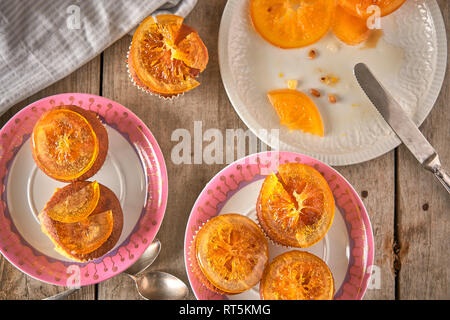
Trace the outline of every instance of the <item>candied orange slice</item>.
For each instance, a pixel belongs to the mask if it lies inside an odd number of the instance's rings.
[[[283,245],[302,248],[311,246],[323,238],[331,226],[334,216],[335,204],[333,195],[326,181],[318,171],[308,165],[296,163],[280,164],[277,174],[271,174],[266,178],[260,191],[257,203],[257,216],[261,226],[268,236],[274,241]]]
[[[36,161],[39,163],[39,167],[47,174],[55,179],[70,180],[78,178],[88,171],[93,165],[99,152],[99,147],[97,137],[88,121],[78,113],[67,109],[53,109],[42,115],[34,127],[32,135],[32,146]]]
[[[359,17],[353,16],[339,6],[336,9],[336,13],[333,21],[332,28],[333,32],[336,36],[340,40],[349,45],[356,45],[366,40],[369,36],[371,31],[366,24],[366,20]]]
[[[274,45],[283,48],[298,48],[310,45],[321,39],[328,31],[330,27],[335,5],[335,0],[250,0],[250,13],[253,24],[256,30],[265,40]]]
[[[280,123],[286,126],[291,130],[300,130],[323,137],[324,133],[324,128],[320,114],[314,102],[305,94],[296,90],[290,89],[279,89],[268,92],[268,97],[270,102],[275,109],[280,119]]]
[[[97,206],[100,196],[100,190],[98,182],[96,181],[89,183],[77,183],[66,186],[62,189],[58,189],[46,206],[45,211],[50,218],[56,221],[67,223],[71,223],[78,222],[88,217],[94,210]]]
[[[183,39],[177,44],[176,49],[172,49],[172,58],[175,59],[181,60],[188,66],[192,68],[197,69],[201,72],[206,68],[208,61],[208,52],[200,37],[197,32],[191,32]]]
[[[93,214],[85,219],[75,223],[68,223],[54,222],[54,227],[56,238],[52,239],[57,245],[59,247],[72,254],[87,254],[99,248],[108,239],[112,232],[113,228],[113,212],[110,210],[104,212]]]
[[[380,16],[385,16],[395,11],[403,5],[406,0],[337,0],[338,5],[345,9],[350,15],[366,18],[374,14],[374,11],[370,10],[370,6],[374,5],[380,7]]]
[[[280,255],[273,259],[264,272],[260,285],[260,291],[261,299],[270,300],[332,300],[334,293],[334,282],[332,274],[330,270],[324,261],[311,253],[294,250]]]
[[[246,217],[238,214],[225,214],[213,218],[204,225],[197,234],[195,240],[196,258],[201,270],[203,274],[211,284],[221,291],[228,294],[236,294],[248,290],[254,286],[260,281],[263,271],[267,264],[268,260],[268,242],[260,228],[253,221]]]
[[[199,73],[205,69],[208,61],[208,54],[207,49],[196,31],[183,23],[183,18],[175,15],[160,15],[155,18],[151,17],[146,18],[139,26],[133,37],[130,53],[131,65],[138,78],[150,91],[167,96],[175,95],[192,89],[200,84],[195,80]]]

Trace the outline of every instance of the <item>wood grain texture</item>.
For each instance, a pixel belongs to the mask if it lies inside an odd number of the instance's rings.
[[[148,126],[159,143],[165,157],[169,178],[169,200],[164,220],[157,237],[162,243],[161,254],[149,270],[160,270],[172,273],[188,284],[185,268],[183,251],[185,227],[192,207],[197,197],[207,183],[226,164],[175,164],[171,159],[171,151],[178,141],[172,141],[172,133],[177,129],[188,129],[192,138],[192,162],[194,158],[194,121],[202,121],[203,133],[208,129],[217,127],[224,135],[226,129],[247,128],[238,117],[230,103],[223,87],[218,66],[217,41],[221,15],[227,0],[206,1],[200,0],[192,13],[186,18],[186,23],[197,29],[209,50],[210,61],[206,70],[200,77],[201,86],[172,101],[165,101],[142,92],[135,88],[128,78],[125,61],[131,37],[127,35],[107,49],[103,55],[102,84],[100,79],[101,57],[95,59],[66,78],[13,107],[0,118],[0,127],[24,106],[43,97],[64,92],[84,92],[99,94],[100,84],[104,96],[122,104],[138,115]],[[336,168],[355,188],[362,198],[371,219],[375,242],[375,264],[379,269],[381,282],[379,288],[368,289],[365,299],[449,299],[448,244],[450,198],[431,174],[423,170],[405,147],[401,147],[396,150],[366,163]],[[0,256],[0,299],[39,299],[61,292],[65,288],[48,285],[33,279],[23,274]],[[450,153],[448,142],[450,137],[449,78],[448,73],[443,88],[436,105],[421,129],[440,154],[444,166],[450,170]],[[98,299],[140,299],[133,281],[123,273],[98,285]],[[96,286],[88,286],[69,298],[74,299],[96,299]],[[449,38],[449,4],[447,0],[438,0],[447,26],[447,38]],[[396,277],[394,265],[402,267]],[[195,299],[191,291],[188,299]],[[203,148],[210,143],[203,141]]]
[[[159,98],[142,92],[133,86],[128,77],[125,63],[127,51],[132,37],[126,36],[105,51],[104,62],[103,95],[122,104],[138,115],[148,126],[158,141],[165,158],[169,179],[169,191],[168,204],[163,223],[157,237],[162,243],[161,254],[149,270],[162,270],[173,274],[188,284],[185,268],[183,250],[185,229],[190,212],[197,197],[209,180],[226,165],[222,164],[175,164],[171,159],[171,150],[179,141],[171,141],[172,133],[179,128],[188,130],[192,138],[192,163],[194,159],[194,121],[202,121],[202,132],[215,127],[224,133],[227,128],[240,128],[247,129],[238,117],[230,103],[223,87],[219,71],[217,49],[217,40],[221,15],[226,1],[199,1],[194,11],[190,13],[185,22],[197,30],[208,48],[210,61],[206,69],[200,76],[201,85],[180,97],[168,102]],[[99,284],[98,299],[133,299],[138,298],[133,282],[120,276]],[[195,298],[190,291],[189,299]],[[203,142],[204,148],[210,142]]]
[[[0,126],[2,126],[17,112],[29,104],[42,98],[56,94],[70,92],[77,92],[99,94],[100,82],[100,57],[97,57],[70,75],[51,86],[43,90],[14,106],[0,117]],[[55,294],[64,291],[64,287],[53,286],[39,281],[27,276],[17,269],[0,255],[0,299],[41,299]],[[95,286],[88,286],[69,297],[69,299],[95,299]]]
[[[376,159],[363,163],[350,166],[336,167],[337,170],[350,182],[361,197],[367,210],[371,221],[373,232],[375,245],[374,274],[374,279],[379,276],[379,282],[373,282],[366,292],[364,299],[395,299],[395,276],[393,268],[394,260],[394,253],[393,249],[394,239],[394,210],[395,204],[394,175],[394,150],[387,154]]]
[[[450,277],[449,269],[450,261],[448,253],[450,249],[449,235],[450,231],[450,196],[432,174],[424,170],[405,146],[401,146],[398,151],[397,209],[398,221],[399,258],[401,263],[398,282],[398,298],[403,299],[450,299],[449,283]],[[450,69],[447,64],[446,78],[439,97],[431,113],[421,127],[421,131],[439,153],[443,167],[450,171],[450,111],[449,107],[450,97],[449,74]],[[447,39],[450,39],[449,24],[449,2],[445,0],[438,0],[447,28]]]

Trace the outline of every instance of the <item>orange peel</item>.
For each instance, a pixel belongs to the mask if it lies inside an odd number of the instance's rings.
[[[376,13],[374,10],[371,10],[371,6],[376,6],[379,8],[381,17],[391,14],[402,6],[406,0],[337,0],[338,5],[344,9],[350,14],[362,18],[366,18]]]
[[[88,217],[96,208],[100,198],[100,188],[98,182],[95,181],[87,184],[71,184],[63,188],[56,191],[44,209],[49,217],[54,220],[65,223],[72,223],[81,221]]]
[[[322,137],[324,136],[324,129],[322,119],[319,110],[313,101],[305,94],[299,91],[291,89],[279,89],[270,91],[267,95],[270,102],[279,116],[281,124],[286,126],[291,130],[298,130]]]
[[[160,15],[155,18],[151,16],[145,19],[138,27],[133,37],[128,60],[128,66],[132,77],[136,84],[149,91],[164,97],[172,97],[197,87],[199,83],[196,79],[200,73],[205,69],[209,59],[207,49],[196,31],[183,23],[184,18],[174,15]]]
[[[298,163],[290,163],[278,165],[278,173],[267,176],[261,188],[256,207],[258,220],[262,228],[269,238],[277,243],[287,246],[303,248],[312,246],[323,238],[331,226],[335,211],[335,201],[327,182],[317,170],[307,165]]]
[[[334,282],[332,274],[325,262],[311,253],[294,250],[280,255],[273,259],[264,272],[260,285],[260,295],[262,300],[332,300],[334,293]]]
[[[345,43],[349,45],[356,45],[366,40],[369,36],[371,31],[366,24],[366,20],[359,17],[353,16],[346,11],[342,8],[338,6],[336,9],[336,13],[333,22],[332,26],[332,30],[336,37]]]
[[[34,127],[32,134],[32,147],[34,157],[39,167],[48,175],[57,180],[73,180],[82,176],[91,169],[97,158],[99,151],[99,144],[97,136],[88,120],[80,114],[74,111],[67,109],[52,109],[41,116]]]
[[[246,217],[238,214],[226,214],[215,217],[210,220],[200,229],[195,238],[195,261],[201,270],[200,279],[206,286],[220,293],[231,294],[235,294],[240,293],[249,289],[256,285],[260,280],[264,269],[268,261],[268,242],[260,228],[253,221]]]
[[[54,221],[53,226],[53,234],[50,238],[57,248],[58,247],[72,255],[84,255],[94,251],[103,245],[110,236],[113,230],[113,214],[111,210],[91,215],[85,219],[75,223],[63,223]],[[49,235],[47,230],[43,229],[43,232]],[[44,227],[46,224],[40,224]]]
[[[273,45],[282,48],[298,48],[310,45],[320,40],[329,30],[334,12],[335,0],[250,0],[250,15],[255,29],[263,38]]]

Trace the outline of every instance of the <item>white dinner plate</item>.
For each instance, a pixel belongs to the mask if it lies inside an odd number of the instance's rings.
[[[241,119],[263,142],[278,150],[300,152],[314,157],[331,165],[346,165],[366,161],[382,155],[399,145],[400,141],[375,109],[359,87],[353,75],[353,66],[359,62],[365,62],[385,85],[417,125],[421,124],[430,112],[439,94],[445,74],[447,57],[447,44],[445,28],[440,10],[435,0],[408,0],[394,13],[381,19],[383,35],[375,48],[364,48],[365,44],[357,46],[349,46],[339,42],[331,32],[314,45],[298,49],[281,49],[268,43],[254,30],[249,13],[249,0],[229,0],[223,13],[219,35],[219,61],[223,82],[230,100]],[[291,131],[280,125],[278,116],[266,97],[267,92],[273,89],[285,88],[288,79],[298,80],[298,90],[308,93],[311,88],[319,89],[323,95],[319,98],[313,98],[322,116],[326,136],[320,137],[298,131]],[[319,77],[332,73],[341,80],[333,88],[322,84]],[[338,102],[334,104],[328,103],[327,93],[337,94]],[[313,48],[319,53],[316,59],[308,59],[308,53]],[[279,141],[277,146],[276,134],[270,129],[278,129]]]

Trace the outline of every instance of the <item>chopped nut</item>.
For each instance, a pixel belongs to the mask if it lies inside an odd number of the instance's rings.
[[[339,82],[340,79],[339,78],[332,75],[325,75],[327,76],[322,76],[320,79],[321,82],[327,85],[331,85],[330,86],[334,85]]]
[[[334,104],[335,103],[337,102],[337,99],[335,95],[333,94],[329,94],[328,97],[329,102]]]
[[[296,89],[297,85],[297,80],[287,80],[287,85],[289,89]]]
[[[316,97],[320,97],[321,96],[320,91],[319,91],[316,89],[312,88],[313,89],[310,89],[311,96],[312,95]]]
[[[315,59],[316,57],[316,51],[313,49],[310,50],[308,55],[309,59]]]

